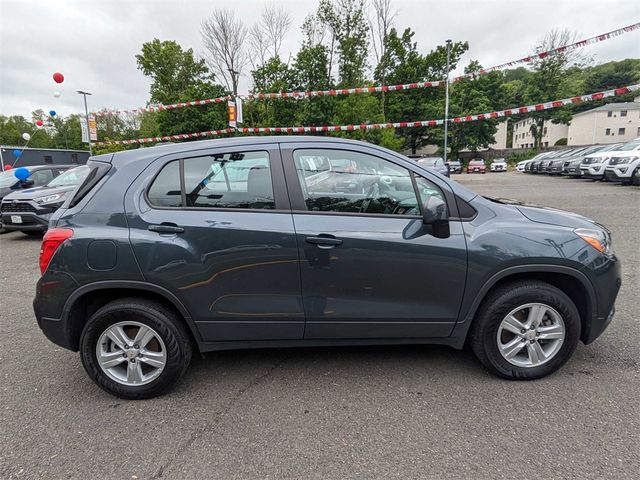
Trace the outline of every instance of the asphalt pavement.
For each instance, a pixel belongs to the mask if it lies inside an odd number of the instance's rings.
[[[535,202],[584,214],[610,227],[616,252],[623,262],[623,282],[613,323],[600,339],[590,346],[580,345],[573,358],[555,375],[533,382],[504,381],[488,374],[469,352],[434,346],[288,349],[222,352],[195,359],[179,387],[167,396],[147,401],[124,401],[102,391],[85,375],[78,354],[54,346],[37,329],[31,306],[38,269],[39,241],[17,232],[0,236],[0,479],[29,478],[189,479],[194,478],[228,479],[459,478],[639,478],[640,472],[640,188],[587,181],[512,173],[454,176],[479,193]]]

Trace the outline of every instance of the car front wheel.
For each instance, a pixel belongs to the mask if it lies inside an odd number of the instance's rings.
[[[543,377],[556,371],[570,358],[576,347],[579,340],[581,327],[579,313],[570,298],[559,289],[547,283],[536,281],[523,281],[503,286],[492,292],[482,305],[474,322],[470,336],[470,344],[475,354],[485,367],[498,376],[510,379],[534,379]]]
[[[110,302],[92,315],[85,326],[80,339],[80,350],[82,362],[89,376],[103,389],[119,397],[130,399],[141,399],[150,398],[164,393],[176,384],[188,367],[193,352],[188,333],[181,321],[173,312],[161,304],[144,299],[129,298]]]

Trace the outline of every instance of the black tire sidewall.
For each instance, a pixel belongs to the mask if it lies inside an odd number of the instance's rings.
[[[505,290],[485,307],[480,315],[475,350],[481,345],[482,352],[479,356],[483,363],[497,374],[505,378],[514,379],[532,379],[544,377],[558,370],[572,355],[580,338],[581,326],[579,313],[573,303],[566,294],[552,286],[543,284],[529,286],[521,285]],[[508,362],[500,353],[497,342],[497,334],[500,323],[513,309],[529,303],[541,303],[549,306],[556,310],[562,318],[565,326],[565,338],[561,348],[549,362],[537,367],[519,367]]]
[[[162,308],[154,308],[154,304],[132,302],[115,302],[100,309],[90,318],[83,330],[80,341],[80,353],[83,366],[91,378],[103,389],[119,397],[130,399],[139,399],[150,398],[164,393],[173,387],[186,370],[191,358],[191,351],[189,340],[181,329],[176,326],[175,319]],[[167,361],[164,369],[158,377],[148,384],[132,387],[121,384],[113,380],[106,375],[98,364],[96,356],[96,347],[98,340],[104,331],[112,325],[123,321],[133,321],[141,323],[153,329],[161,337],[166,349]]]

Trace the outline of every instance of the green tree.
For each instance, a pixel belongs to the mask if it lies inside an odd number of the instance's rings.
[[[327,90],[332,87],[329,77],[329,57],[328,48],[322,44],[313,44],[306,42],[297,54],[293,63],[293,69],[296,75],[296,88],[304,91],[319,90]],[[302,125],[321,125],[329,123],[335,110],[336,104],[334,97],[312,97],[297,103],[298,111],[297,122]]]
[[[331,78],[331,65],[333,61],[334,50],[337,54],[338,74],[338,85],[344,88],[354,87],[363,85],[365,78],[365,71],[367,67],[367,61],[369,40],[368,35],[369,28],[365,12],[365,0],[320,0],[316,16],[330,33],[329,47],[329,78]]]
[[[386,76],[388,84],[399,84],[444,79],[446,72],[446,47],[441,45],[425,55],[419,53],[416,42],[413,41],[414,32],[408,27],[400,36],[395,28],[391,28],[387,39],[388,43],[385,54]],[[385,110],[388,121],[393,122],[438,119],[444,117],[444,89],[434,88],[427,88],[396,92],[387,92]],[[443,139],[442,127],[421,127],[415,128],[398,129],[396,133],[403,139],[403,148],[408,149],[413,153],[423,146],[430,144],[441,144]],[[451,48],[451,70],[455,69],[460,57],[468,48],[467,42],[454,42]],[[379,72],[375,72],[376,80],[379,80]]]
[[[531,64],[533,72],[527,85],[526,98],[529,103],[543,103],[580,94],[582,90],[580,79],[576,74],[584,65],[584,58],[579,54],[571,50],[540,58],[536,58]],[[571,119],[571,110],[567,108],[560,108],[533,112],[529,116],[535,121],[531,126],[531,132],[533,136],[536,149],[540,149],[544,123],[550,121],[554,123],[569,123]],[[575,35],[566,30],[552,30],[546,35],[544,40],[537,46],[536,51],[541,52],[551,50],[570,43],[575,39]]]
[[[203,59],[195,59],[192,49],[184,50],[174,41],[162,41],[156,39],[143,44],[141,53],[136,56],[139,69],[152,80],[150,91],[150,103],[169,104],[193,100],[218,97],[226,94],[224,87],[214,84],[214,79]],[[156,122],[159,134],[168,135],[206,130],[225,128],[227,123],[226,107],[224,103],[185,108],[157,112]]]
[[[496,71],[476,78],[467,77],[453,84],[450,90],[450,116],[454,117],[472,114],[488,112],[501,109],[504,103],[503,73]],[[449,144],[451,148],[451,155],[454,159],[462,149],[468,149],[474,152],[487,147],[494,142],[498,121],[493,119],[479,121],[452,123],[449,129]],[[465,74],[472,74],[481,70],[481,65],[476,61],[472,61],[465,69]]]
[[[254,126],[290,126],[295,124],[298,99],[274,99],[252,102],[247,105],[248,116],[255,122]],[[272,57],[261,66],[252,72],[253,83],[255,92],[275,92],[290,91],[296,89],[297,77],[296,72],[286,64],[278,57]]]

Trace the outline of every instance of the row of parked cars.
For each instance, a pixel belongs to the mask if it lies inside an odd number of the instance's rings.
[[[89,168],[85,165],[41,165],[16,168],[0,172],[0,233],[5,233],[9,231],[20,231],[29,235],[39,235],[47,230],[50,216],[63,204],[67,197],[85,178],[89,172]]]
[[[596,145],[564,149],[541,153],[529,160],[517,163],[517,170],[524,173],[559,175],[577,178],[620,182],[626,184],[640,185],[640,137],[627,143],[620,143],[605,145]]]
[[[421,165],[448,177],[452,174],[462,174],[466,169],[466,173],[478,173],[483,174],[487,172],[487,165],[483,159],[479,158],[471,160],[465,170],[465,168],[460,160],[454,160],[446,162],[442,157],[425,157],[418,155],[408,155],[408,157],[416,160]],[[494,172],[506,172],[508,167],[505,158],[497,158],[492,160],[489,166],[489,171]]]

